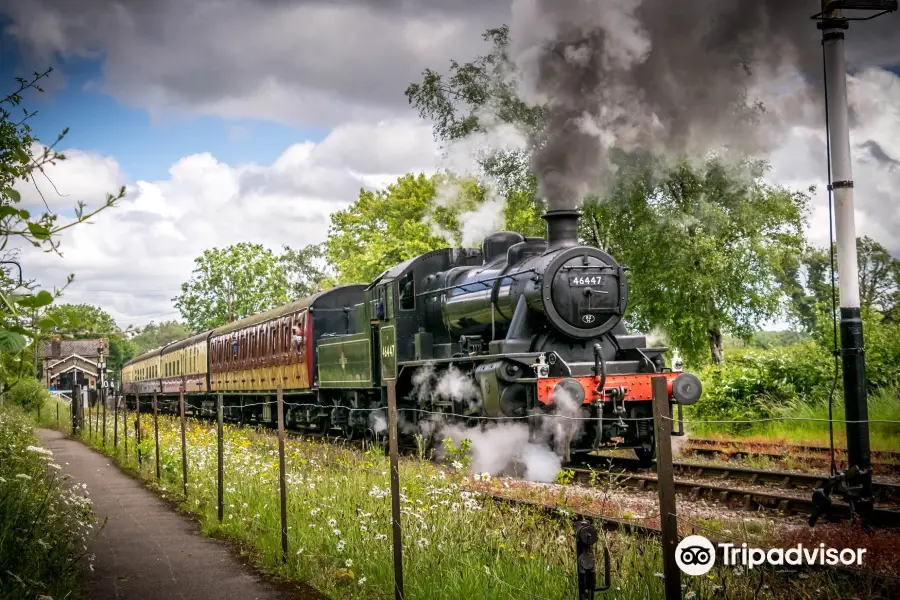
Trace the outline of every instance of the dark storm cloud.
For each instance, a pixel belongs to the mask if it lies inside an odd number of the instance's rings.
[[[11,21],[2,34],[20,45],[33,66],[42,66],[58,52],[65,56],[104,57],[104,86],[121,101],[153,110],[179,109],[229,117],[252,117],[303,123],[331,124],[349,118],[372,119],[400,115],[414,117],[402,92],[410,82],[418,81],[424,68],[446,69],[450,59],[467,60],[487,49],[480,36],[485,29],[510,22],[510,8],[521,0],[39,0],[0,0],[0,11]],[[703,50],[730,42],[734,34],[745,50],[755,14],[775,15],[752,39],[771,34],[761,46],[780,45],[779,39],[790,37],[796,45],[818,49],[818,35],[808,18],[817,2],[723,2],[719,0],[657,1],[618,3],[611,0],[575,3],[553,0],[544,3],[543,22],[529,24],[525,30],[514,31],[514,37],[532,38],[533,29],[555,24],[576,3],[584,14],[572,13],[578,26],[596,23],[599,16],[615,13],[617,4],[639,6],[638,16],[651,38],[667,40],[644,70],[649,74],[668,67],[662,59],[668,52],[672,63],[704,57],[695,43],[703,40]],[[852,62],[858,56],[888,61],[900,56],[900,44],[892,43],[889,23],[865,24],[866,34],[848,36],[848,54]],[[798,64],[813,74],[819,72],[816,58],[804,54]],[[646,88],[648,93],[672,92],[664,84]],[[778,12],[752,7],[778,5]],[[749,26],[740,20],[747,5]]]
[[[55,51],[70,56],[104,56],[105,85],[113,95],[131,104],[151,108],[178,108],[235,117],[245,116],[327,124],[355,116],[374,118],[399,114],[415,117],[403,94],[407,84],[420,80],[423,68],[445,68],[452,57],[466,61],[482,50],[481,32],[508,20],[508,3],[496,2],[422,0],[346,1],[306,0],[163,0],[158,2],[99,0],[0,0],[0,10],[13,21],[3,34],[18,41],[35,65],[50,59]]]
[[[900,165],[900,161],[890,156],[876,140],[869,140],[860,145],[860,147],[868,152],[871,157],[879,164],[891,170],[896,170]]]
[[[725,147],[764,155],[774,149],[785,126],[801,122],[812,102],[820,101],[821,47],[815,23],[809,19],[819,5],[816,1],[750,0],[607,0],[601,5],[595,0],[523,0],[515,12],[512,39],[517,47],[516,59],[535,100],[551,103],[549,125],[533,158],[541,193],[553,208],[575,207],[587,194],[599,192],[613,169],[609,159],[611,148],[652,150],[663,155],[701,157],[711,150]],[[850,59],[858,65],[893,64],[900,52],[894,14],[875,29],[856,22],[852,30],[861,41],[850,47]],[[740,108],[754,102],[758,92],[768,95],[767,111],[759,116]],[[894,40],[893,52],[887,52],[887,39]]]

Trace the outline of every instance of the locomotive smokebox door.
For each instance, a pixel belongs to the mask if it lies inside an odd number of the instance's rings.
[[[627,286],[623,270],[610,255],[597,249],[584,247],[565,249],[553,260],[544,273],[542,289],[542,301],[546,315],[557,328],[568,336],[578,339],[591,339],[609,332],[621,320],[627,301]]]
[[[554,278],[552,286],[552,298],[561,317],[571,325],[583,329],[593,329],[602,325],[611,318],[617,315],[619,302],[619,283],[618,269],[611,267],[596,257],[583,256],[574,258],[562,265]]]

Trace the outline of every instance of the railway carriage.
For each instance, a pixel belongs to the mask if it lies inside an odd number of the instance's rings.
[[[627,331],[623,319],[629,298],[625,269],[606,252],[577,242],[578,212],[552,211],[546,214],[547,238],[526,238],[514,232],[497,232],[486,237],[480,249],[447,248],[423,254],[388,269],[369,284],[336,287],[142,355],[123,367],[124,393],[174,395],[184,388],[192,407],[214,410],[216,396],[222,395],[226,418],[247,422],[274,423],[274,393],[280,384],[285,394],[288,427],[321,434],[336,431],[351,439],[378,427],[378,413],[387,405],[387,382],[393,382],[404,435],[432,430],[421,422],[437,417],[476,424],[482,419],[520,419],[529,425],[533,440],[550,444],[567,458],[606,446],[633,448],[644,461],[654,457],[651,379],[664,376],[670,403],[693,404],[702,392],[698,377],[666,368],[663,356],[667,348],[648,347],[645,335]],[[548,428],[547,423],[562,413],[570,426]]]
[[[161,394],[179,394],[183,389],[187,394],[208,392],[208,366],[207,355],[208,339],[211,331],[206,331],[181,341],[167,345],[160,352]]]
[[[154,349],[139,356],[123,365],[122,374],[122,386],[124,394],[150,394],[162,392],[159,376],[159,356],[162,349]]]

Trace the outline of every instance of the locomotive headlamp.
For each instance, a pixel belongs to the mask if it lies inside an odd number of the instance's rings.
[[[572,403],[581,406],[585,398],[585,391],[581,384],[578,380],[571,378],[565,378],[554,386],[553,393],[553,402],[559,404],[561,399],[571,399]]]
[[[684,405],[693,405],[699,398],[702,391],[702,385],[700,379],[695,375],[687,372],[683,372],[672,382],[672,394],[678,403]]]

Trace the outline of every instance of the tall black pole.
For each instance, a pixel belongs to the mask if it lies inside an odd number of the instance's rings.
[[[832,180],[830,184],[834,199],[834,212],[839,280],[841,356],[848,455],[848,468],[845,473],[847,498],[860,520],[865,523],[870,516],[873,506],[872,483],[863,329],[861,316],[854,206],[854,193],[849,132],[849,117],[846,68],[844,49],[844,31],[848,29],[849,22],[831,0],[822,0],[822,12],[818,16],[822,37],[825,71],[826,99]],[[885,2],[884,11],[896,10],[896,3],[891,7]]]

